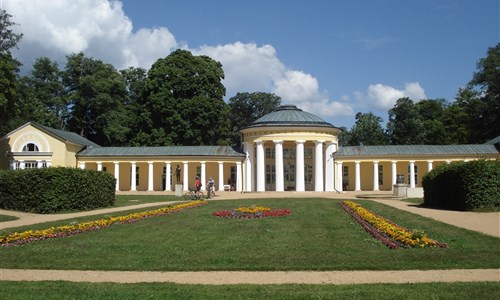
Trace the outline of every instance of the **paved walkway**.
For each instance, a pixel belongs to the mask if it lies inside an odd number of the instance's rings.
[[[0,280],[28,281],[57,280],[80,282],[116,282],[120,283],[143,282],[169,282],[189,284],[284,284],[288,283],[307,284],[348,284],[393,283],[444,282],[468,282],[487,281],[500,282],[500,269],[435,270],[377,271],[332,271],[318,272],[298,271],[276,272],[229,272],[225,271],[203,272],[143,272],[54,270],[0,269]],[[421,208],[410,203],[395,199],[389,194],[380,192],[374,195],[374,201],[453,225],[500,238],[500,213],[483,213],[461,212]],[[117,208],[102,209],[87,212],[63,214],[43,215],[0,210],[0,214],[17,216],[19,220],[0,222],[0,229],[11,228],[21,226],[98,214],[114,213],[119,211],[170,204],[175,202],[158,202]],[[277,192],[255,193],[220,192],[214,200],[223,200],[257,198],[318,197],[337,199],[356,199],[356,195],[369,193],[357,192],[336,193],[322,192]],[[130,193],[126,191],[119,194],[141,194],[140,192]],[[163,192],[152,192],[156,194],[172,194]]]

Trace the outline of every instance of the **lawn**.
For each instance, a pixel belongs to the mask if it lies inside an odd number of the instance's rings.
[[[3,222],[17,220],[18,218],[18,217],[7,215],[0,214],[0,222]]]
[[[500,243],[499,239],[438,222],[381,204],[365,200],[357,201],[365,207],[409,229],[423,229],[431,238],[448,244],[450,248],[426,248],[390,250],[367,234],[338,204],[338,200],[314,198],[301,199],[262,199],[215,201],[201,207],[186,210],[170,215],[152,218],[129,224],[115,225],[105,229],[84,233],[74,236],[31,243],[22,246],[2,247],[1,268],[71,269],[88,270],[139,270],[172,271],[222,270],[376,270],[486,268],[500,268]],[[220,219],[211,215],[214,211],[252,205],[291,209],[294,213],[284,217],[246,220],[236,219]],[[59,222],[35,226],[41,228],[60,225]],[[19,227],[17,231],[29,229]]]
[[[408,284],[380,284],[358,285],[222,285],[194,285],[147,283],[131,284],[57,282],[8,282],[3,282],[0,291],[0,298],[13,300],[20,299],[141,299],[147,298],[152,299],[394,299],[497,299],[500,292],[500,283],[430,283]]]
[[[115,200],[114,207],[119,207],[149,203],[159,202],[174,201],[181,201],[185,200],[181,197],[177,197],[173,195],[116,195]]]

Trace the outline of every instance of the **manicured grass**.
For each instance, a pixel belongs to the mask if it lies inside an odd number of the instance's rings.
[[[149,283],[131,284],[96,283],[48,282],[16,282],[2,281],[0,292],[0,299],[146,299],[282,299],[454,299],[497,299],[500,292],[500,283],[435,283],[401,284],[337,285],[221,285],[193,285]]]
[[[0,222],[3,222],[16,220],[18,219],[17,217],[8,215],[4,215],[0,214]]]
[[[151,270],[172,271],[215,270],[366,270],[439,269],[466,268],[500,268],[500,239],[458,228],[374,202],[363,200],[357,201],[365,207],[409,229],[423,229],[431,238],[449,244],[449,248],[424,248],[391,250],[375,240],[342,210],[337,200],[308,198],[304,199],[262,199],[215,201],[207,205],[166,216],[143,220],[136,223],[119,225],[70,237],[36,242],[20,246],[2,248],[2,268],[74,269],[87,270]],[[285,217],[246,220],[234,219],[221,219],[210,215],[215,211],[253,205],[292,209],[293,214]],[[43,229],[50,225],[44,224]]]
[[[173,195],[115,195],[115,202],[114,207],[119,207],[149,203],[157,202],[176,201],[184,201],[183,197],[177,197]]]

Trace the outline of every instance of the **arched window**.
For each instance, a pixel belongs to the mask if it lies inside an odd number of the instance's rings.
[[[29,143],[25,145],[22,150],[24,152],[39,152],[39,150],[38,146],[32,143]]]

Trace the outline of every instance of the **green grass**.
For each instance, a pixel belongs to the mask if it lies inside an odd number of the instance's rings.
[[[115,195],[115,202],[114,207],[120,207],[134,205],[149,203],[159,202],[174,201],[184,201],[183,197],[177,197],[173,195]]]
[[[7,215],[0,214],[0,222],[1,222],[11,221],[19,219],[18,217]]]
[[[401,200],[403,201],[415,204],[416,205],[423,205],[424,201],[424,199],[422,198],[406,198]]]
[[[0,299],[92,299],[172,299],[454,299],[497,299],[500,292],[500,283],[430,283],[408,284],[379,284],[357,285],[263,285],[193,285],[149,283],[131,284],[96,283],[48,282],[20,282],[2,281],[0,292]]]
[[[367,208],[409,229],[423,229],[432,238],[449,244],[449,248],[400,249],[391,250],[375,240],[341,209],[337,200],[308,198],[304,199],[263,199],[216,201],[204,206],[161,217],[157,217],[130,224],[117,225],[104,229],[69,237],[36,242],[20,246],[1,248],[2,253],[1,268],[12,268],[107,270],[149,270],[172,271],[221,270],[383,270],[477,268],[500,268],[500,243],[499,239],[438,222],[381,204],[365,200],[357,201]],[[211,216],[212,212],[251,204],[291,209],[294,214],[284,217],[249,220],[221,219]],[[42,224],[38,228],[46,228],[54,224]]]

